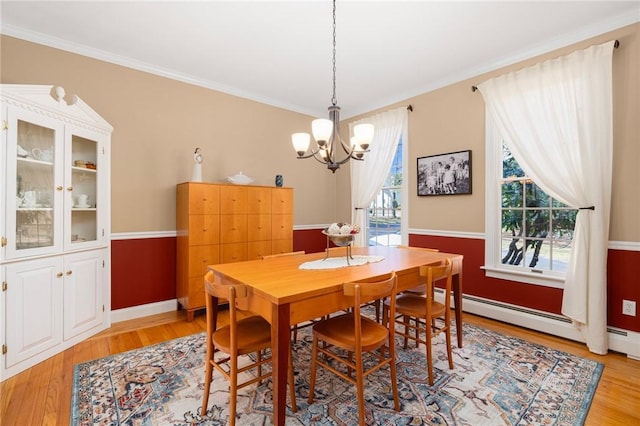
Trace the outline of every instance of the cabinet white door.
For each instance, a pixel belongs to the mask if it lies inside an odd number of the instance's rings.
[[[67,340],[81,333],[101,325],[104,319],[104,293],[103,289],[106,254],[106,250],[94,250],[65,256],[64,267],[64,340]]]
[[[6,188],[5,193],[7,249],[6,255],[7,259],[57,253],[62,249],[63,199],[63,174],[62,167],[64,126],[61,122],[52,118],[16,107],[7,108],[7,121]]]
[[[104,220],[105,209],[99,208],[107,203],[108,197],[104,183],[105,171],[108,167],[105,160],[104,147],[105,136],[87,129],[68,125],[65,130],[65,207],[64,250],[71,250],[89,248],[104,244],[105,237]]]
[[[62,313],[63,291],[62,257],[54,257],[6,265],[6,278],[7,288],[5,293],[6,333],[6,342],[7,348],[5,368],[9,368],[17,363],[34,356],[61,343],[62,339]]]

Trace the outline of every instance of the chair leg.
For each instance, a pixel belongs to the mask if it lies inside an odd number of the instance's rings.
[[[292,362],[293,354],[290,349],[289,356],[288,377],[290,392],[291,408],[294,413],[297,412],[297,407],[295,387],[295,381],[293,365],[293,360]]]
[[[406,349],[407,349],[408,342],[409,324],[409,317],[405,315],[403,315],[403,322],[405,327],[404,330],[404,341],[403,348]]]
[[[309,390],[308,403],[310,404],[313,402],[315,385],[317,364],[316,365],[318,339],[314,334],[312,346],[311,367],[310,375]]]
[[[400,408],[398,391],[397,380],[397,374],[395,358],[395,348],[390,343],[389,348],[389,356],[391,360],[389,364],[390,368],[392,389],[394,398],[394,407],[397,412]],[[393,336],[389,337],[393,339]]]
[[[364,380],[363,365],[362,354],[356,359],[356,382],[357,386],[358,408],[359,426],[365,426],[364,396]]]
[[[205,380],[203,398],[201,412],[202,417],[206,416],[209,397],[210,387],[212,379],[212,374],[213,366],[209,360],[209,356],[207,356],[206,363],[205,376]]]
[[[452,369],[454,368],[453,363],[452,353],[451,338],[451,332],[450,325],[449,325],[445,332],[446,340],[447,352],[449,368]]]
[[[257,351],[256,353],[258,362],[260,362],[262,359],[262,351]],[[262,366],[261,364],[257,367],[258,369],[257,371],[258,377],[262,376]],[[263,380],[258,381],[258,385],[259,385],[263,382],[262,381]]]
[[[231,373],[229,378],[230,382],[230,392],[229,399],[230,397],[229,412],[229,420],[228,422],[229,426],[235,426],[236,409],[237,395],[238,387],[237,389],[238,375],[237,371],[238,369],[237,356],[238,355],[234,356],[232,354],[230,362],[230,371]]]
[[[426,332],[426,345],[427,366],[429,382],[429,386],[433,386],[434,382],[433,368],[432,351],[432,332],[431,327],[427,323]]]
[[[298,327],[296,323],[292,328],[292,340],[294,343],[297,342]]]

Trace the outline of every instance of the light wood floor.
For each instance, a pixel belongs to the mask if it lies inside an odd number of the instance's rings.
[[[62,425],[69,425],[73,369],[75,364],[202,331],[206,328],[204,315],[197,315],[193,322],[185,322],[185,313],[181,311],[162,314],[115,324],[109,329],[5,381],[0,384],[0,422],[1,426]],[[464,320],[505,334],[512,335],[553,348],[603,362],[605,367],[585,424],[589,426],[616,425],[640,425],[640,361],[631,360],[619,353],[611,353],[606,356],[594,355],[587,351],[584,345],[472,315],[465,314]],[[226,310],[221,313],[219,321],[222,325],[227,320]]]

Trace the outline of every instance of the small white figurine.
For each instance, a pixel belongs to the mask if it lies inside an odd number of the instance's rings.
[[[194,165],[192,175],[192,182],[202,182],[202,167],[203,157],[200,148],[196,148],[194,152]]]

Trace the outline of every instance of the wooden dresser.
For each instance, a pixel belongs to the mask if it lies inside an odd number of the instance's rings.
[[[176,204],[177,250],[177,300],[187,312],[188,321],[192,321],[195,311],[205,307],[203,280],[208,265],[258,259],[265,255],[289,252],[293,250],[293,189],[289,188],[188,182],[177,185]]]

